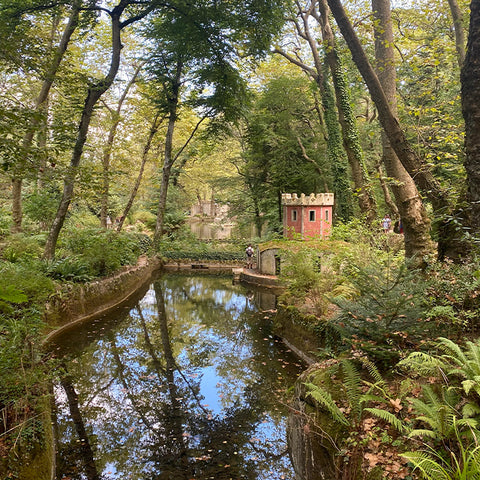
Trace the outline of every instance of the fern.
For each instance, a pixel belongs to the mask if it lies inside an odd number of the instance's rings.
[[[439,348],[447,353],[452,353],[449,357],[458,361],[463,362],[467,362],[465,355],[462,351],[458,344],[447,338],[443,337],[439,337]]]
[[[449,449],[449,454],[442,456],[441,452],[427,445],[427,451],[407,452],[400,455],[409,460],[414,466],[414,470],[417,469],[422,473],[422,478],[429,480],[480,480],[480,447],[478,444],[477,437],[473,434],[473,440],[465,445],[465,440],[460,434],[458,427],[459,423],[453,420],[453,430],[455,434],[453,438],[457,443],[457,449]],[[409,436],[418,436],[419,432],[414,431]]]
[[[397,365],[398,367],[405,368],[421,376],[437,375],[445,365],[440,359],[434,356],[427,354],[423,352],[412,352],[408,357],[401,361]]]
[[[477,416],[475,415],[480,415],[480,406],[476,403],[469,402],[464,405],[462,409],[462,414],[463,418],[467,418]]]
[[[330,393],[314,384],[310,383],[304,383],[308,390],[307,395],[315,399],[321,406],[325,408],[335,421],[347,426],[351,424],[336,404],[332,397],[331,397]]]
[[[369,402],[386,403],[387,401],[385,397],[386,396],[373,395],[368,393],[361,396],[359,400],[361,404],[365,404]]]
[[[343,378],[346,389],[347,400],[352,411],[358,419],[360,419],[361,413],[361,402],[360,402],[362,382],[358,369],[354,366],[352,362],[344,359],[341,363],[342,366]]]
[[[367,370],[369,374],[372,378],[374,380],[376,388],[377,387],[383,387],[386,383],[383,378],[380,372],[376,366],[373,362],[366,358],[362,358],[362,364]]]
[[[451,476],[446,469],[442,467],[440,463],[425,452],[407,452],[401,455],[414,465],[414,470],[417,469],[421,471],[423,477],[427,480],[452,480]]]
[[[28,297],[21,291],[12,285],[0,285],[0,300],[13,303],[19,304],[24,303],[28,301]]]
[[[464,352],[459,345],[447,338],[439,338],[439,348],[446,353],[441,358],[443,363],[449,367],[447,371],[448,376],[456,377],[462,379],[461,386],[467,396],[473,391],[480,397],[480,339],[475,343],[468,341]]]
[[[423,388],[423,399],[412,399],[412,403],[417,414],[416,418],[417,422],[422,422],[430,427],[431,434],[428,434],[429,437],[438,439],[449,438],[453,436],[455,423],[460,414],[455,407],[460,399],[454,389],[444,389],[440,390],[440,395],[435,392],[431,385],[425,385]]]
[[[480,433],[477,429],[477,428],[479,424],[478,420],[477,420],[473,418],[463,418],[457,420],[457,424],[461,427],[465,426],[472,430],[472,433],[476,433],[477,435]]]
[[[474,380],[464,380],[461,384],[467,396],[470,392],[472,388],[474,388],[477,386],[478,382]]]
[[[364,410],[379,418],[383,420],[394,427],[395,429],[401,433],[403,433],[407,430],[405,426],[400,419],[390,412],[377,408],[365,408]]]
[[[433,430],[423,429],[414,429],[409,432],[408,437],[411,438],[422,437],[420,438],[428,437],[426,438],[437,439],[438,435]]]

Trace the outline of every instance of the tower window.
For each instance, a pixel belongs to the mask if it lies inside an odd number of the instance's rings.
[[[293,222],[297,221],[297,210],[292,210],[292,216],[291,214],[292,221],[295,221]]]
[[[315,210],[310,210],[309,213],[309,221],[314,222],[315,220]]]

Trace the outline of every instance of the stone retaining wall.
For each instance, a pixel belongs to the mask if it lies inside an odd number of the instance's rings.
[[[79,322],[86,321],[94,317],[108,312],[120,306],[150,281],[152,276],[162,265],[161,259],[156,258],[140,257],[136,266],[127,267],[113,276],[85,284],[69,284],[64,286],[49,302],[46,307],[45,316],[48,332],[47,341],[55,334]]]

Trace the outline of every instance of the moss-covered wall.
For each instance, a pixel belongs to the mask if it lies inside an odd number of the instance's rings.
[[[161,268],[161,262],[158,258],[149,259],[142,256],[136,266],[126,268],[111,277],[106,278],[86,284],[67,284],[50,301],[46,307],[45,316],[49,337],[62,329],[69,328],[75,323],[87,320],[116,308],[126,301],[150,280],[154,272]]]

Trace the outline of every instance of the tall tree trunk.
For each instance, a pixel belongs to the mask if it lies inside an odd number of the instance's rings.
[[[430,221],[413,179],[405,169],[392,148],[385,132],[383,130],[382,135],[383,160],[388,176],[395,179],[392,188],[404,229],[405,255],[409,258],[416,257],[421,258],[433,249],[430,237]],[[397,114],[395,60],[393,46],[393,31],[391,17],[390,0],[372,0],[372,9],[374,13],[374,23],[376,67],[378,77],[393,115]]]
[[[379,178],[379,182],[383,193],[385,202],[391,213],[393,217],[398,217],[400,216],[398,208],[396,204],[392,199],[389,187],[386,182],[384,176],[382,167],[383,157],[382,155],[382,160],[375,165]]]
[[[66,51],[72,35],[78,25],[79,15],[79,8],[76,3],[72,8],[69,19],[64,31],[60,42],[57,48],[51,64],[44,78],[40,92],[35,102],[34,111],[38,113],[45,109],[45,106],[58,69]],[[12,231],[17,232],[22,231],[22,193],[23,175],[19,173],[13,176],[12,181],[12,214],[13,222]],[[30,153],[34,135],[38,127],[40,120],[38,115],[31,115],[32,120],[24,136],[22,143],[22,150],[27,159]]]
[[[351,52],[354,61],[362,76],[377,107],[380,122],[394,150],[402,164],[415,181],[417,185],[430,201],[436,211],[448,208],[448,199],[445,191],[433,176],[429,168],[415,153],[407,139],[397,119],[391,110],[388,100],[378,79],[344,10],[340,0],[327,0],[333,15]]]
[[[22,194],[23,176],[19,175],[12,178],[12,219],[13,221],[11,231],[12,229],[12,233],[17,233],[22,231],[22,219],[23,215],[22,210]]]
[[[457,0],[448,0],[448,2],[454,24],[455,38],[455,42],[457,54],[457,58],[460,68],[462,67],[465,59],[465,43],[463,15],[459,6]]]
[[[120,218],[119,223],[117,227],[117,231],[120,232],[122,228],[126,218],[129,213],[138,192],[142,179],[145,167],[151,147],[153,139],[158,130],[159,127],[163,120],[163,118],[159,120],[159,113],[157,113],[152,123],[146,143],[143,149],[141,165],[134,185],[131,192],[130,197]]]
[[[120,17],[127,5],[127,2],[121,2],[119,6],[115,7],[110,14],[111,19],[112,39],[112,48],[111,61],[109,71],[105,77],[89,88],[83,109],[80,121],[76,140],[72,154],[69,168],[65,176],[63,194],[54,220],[52,224],[46,244],[44,254],[44,259],[50,259],[54,256],[59,234],[64,223],[68,209],[72,199],[74,189],[75,179],[82,155],[95,105],[112,84],[115,78],[119,68],[121,51],[121,28]]]
[[[465,121],[465,166],[467,174],[468,191],[467,196],[470,206],[470,220],[474,234],[478,235],[480,231],[480,1],[472,0],[470,7],[471,9],[467,51],[461,74],[462,111]]]
[[[322,75],[321,79],[322,85],[321,94],[324,111],[324,117],[327,130],[327,150],[331,165],[333,176],[333,188],[335,196],[335,206],[334,215],[336,220],[349,221],[353,216],[353,199],[348,172],[348,166],[342,144],[341,133],[338,124],[338,118],[335,106],[335,101],[333,89],[327,79],[327,75]]]
[[[183,65],[180,61],[177,64],[176,75],[172,82],[171,86],[172,90],[169,96],[169,118],[165,140],[164,157],[164,163],[162,173],[162,178],[160,187],[156,226],[154,236],[154,245],[158,245],[163,233],[163,229],[168,189],[170,181],[171,171],[174,164],[183,152],[192,139],[204,120],[210,116],[211,111],[207,111],[199,120],[187,139],[177,153],[173,156],[173,136],[177,118],[177,114]]]
[[[102,159],[103,175],[101,198],[100,223],[103,228],[107,228],[107,222],[109,201],[110,173],[110,167],[112,150],[117,130],[121,120],[121,109],[130,89],[135,82],[140,71],[144,64],[143,61],[135,70],[130,80],[126,86],[118,102],[116,110],[111,112],[112,114],[113,121],[109,131],[106,144],[104,148]]]
[[[325,45],[326,59],[331,71],[337,105],[339,122],[342,129],[343,143],[350,166],[361,213],[365,216],[368,224],[372,224],[376,218],[376,203],[372,189],[362,149],[360,144],[358,131],[345,76],[336,47],[335,38],[329,20],[329,9],[326,0],[319,0],[318,3],[320,15],[317,15],[314,9],[315,2],[312,2],[312,13],[321,27],[323,40]]]
[[[181,79],[183,66],[181,62],[178,62],[176,68],[176,74],[171,86],[172,90],[169,100],[169,113],[167,130],[165,139],[164,158],[160,188],[156,224],[154,235],[154,244],[157,246],[162,237],[163,233],[164,220],[167,197],[170,176],[172,167],[176,158],[173,154],[173,138],[177,117],[177,113],[179,98],[180,83]]]

